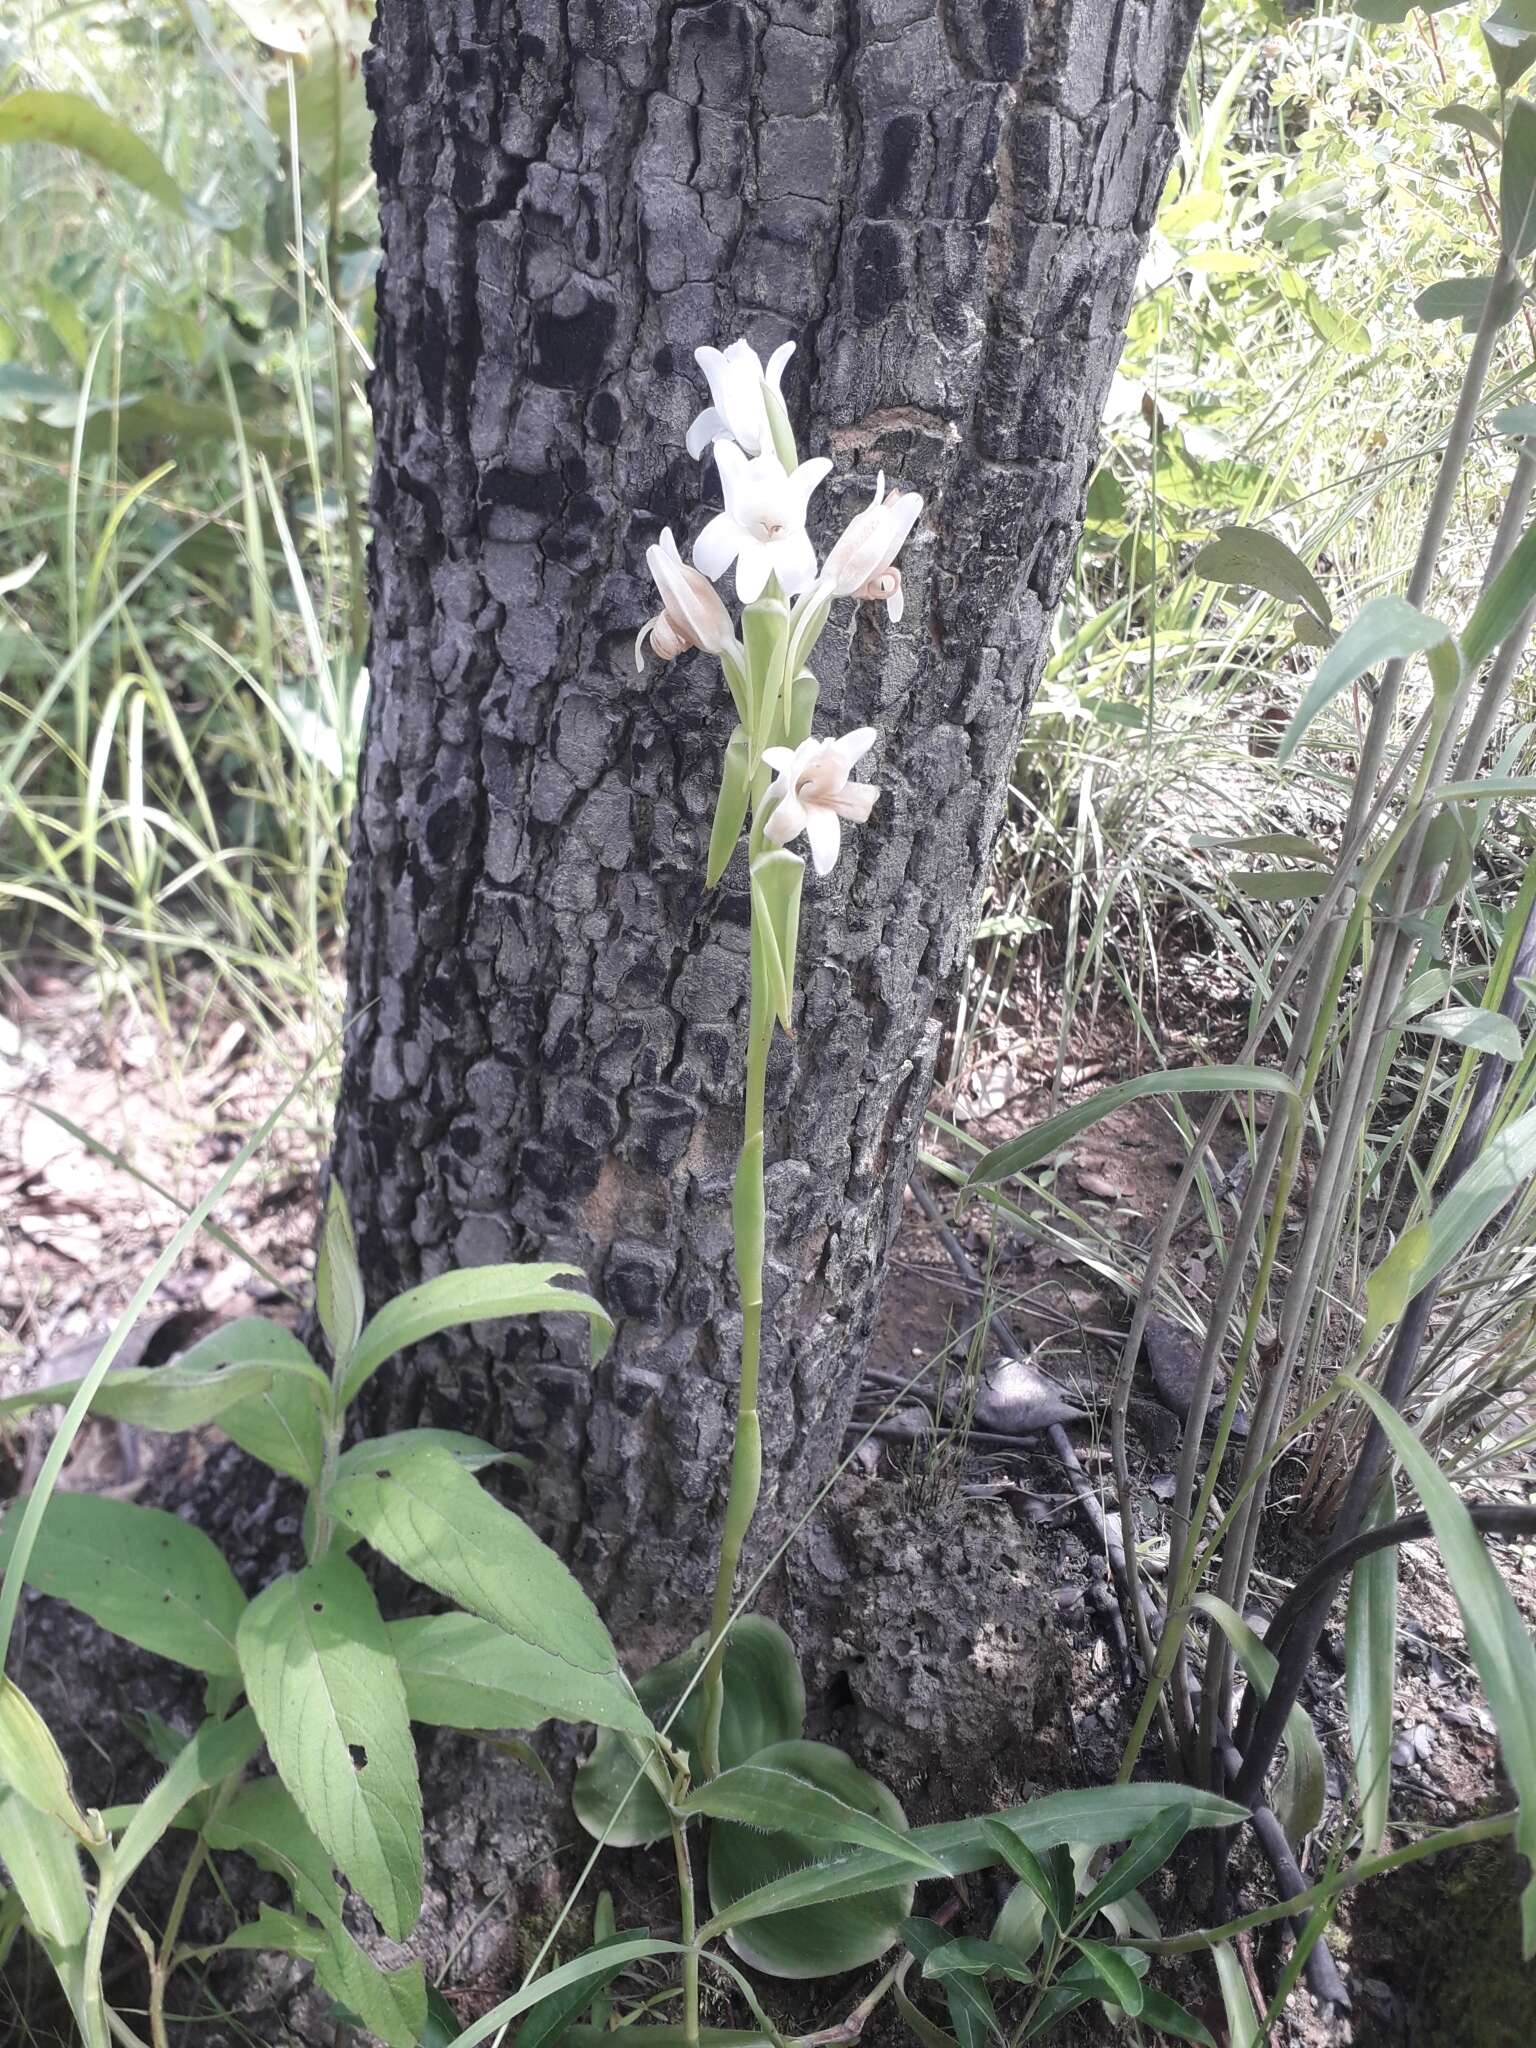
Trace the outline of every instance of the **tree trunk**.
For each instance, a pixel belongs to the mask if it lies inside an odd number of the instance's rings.
[[[740,1324],[730,1274],[729,1188],[739,1132],[748,965],[744,860],[708,895],[702,875],[718,766],[734,713],[707,657],[636,675],[631,639],[655,604],[642,557],[666,524],[686,543],[717,494],[713,468],[685,455],[684,428],[707,398],[691,354],[700,343],[797,341],[785,388],[802,451],[837,460],[817,503],[824,542],[868,495],[878,467],[929,500],[905,556],[906,618],[841,605],[817,652],[821,732],[881,729],[865,771],[885,793],[829,880],[809,878],[795,1040],[778,1039],[769,1084],[770,1325],[764,1372],[765,1529],[803,1510],[837,1455],[1027,704],[1076,539],[1101,409],[1171,147],[1171,114],[1199,0],[442,0],[381,0],[369,70],[385,249],[378,303],[371,703],[350,888],[352,1014],[336,1147],[373,1301],[456,1264],[562,1257],[582,1267],[621,1325],[612,1354],[593,1374],[576,1320],[430,1343],[380,1377],[371,1423],[450,1422],[536,1454],[532,1500],[625,1627],[705,1586],[721,1502]]]

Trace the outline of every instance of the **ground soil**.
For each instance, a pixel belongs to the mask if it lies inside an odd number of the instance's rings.
[[[1043,1437],[978,1445],[959,1425],[992,1352],[953,1341],[974,1322],[974,1305],[935,1235],[912,1209],[897,1240],[846,1475],[763,1598],[803,1648],[810,1734],[841,1743],[894,1786],[915,1823],[1114,1775],[1138,1683],[1101,1553]],[[293,1049],[226,1028],[175,1045],[127,1009],[107,1020],[80,984],[55,976],[28,985],[0,1041],[0,1316],[16,1348],[0,1355],[0,1392],[82,1369],[179,1218],[298,1071]],[[960,1231],[1034,1362],[1083,1408],[1069,1434],[1105,1498],[1112,1489],[1098,1422],[1128,1316],[1136,1251],[1159,1214],[1182,1158],[1178,1134],[1155,1106],[1141,1103],[1083,1136],[1032,1217],[1007,1223],[967,1211]],[[1492,1847],[1395,1875],[1353,1897],[1330,1937],[1355,1995],[1353,2015],[1329,2019],[1298,1991],[1276,2036],[1292,2042],[1502,2048],[1536,2033],[1536,1980],[1515,1963],[1515,1861]],[[580,1750],[578,1737],[548,1729],[535,1739],[557,1791],[470,1738],[440,1733],[422,1746],[432,1879],[419,1945],[465,2019],[502,1997],[530,1961],[588,1853],[559,1792]],[[160,1363],[219,1318],[257,1310],[293,1319],[306,1288],[323,1129],[323,1078],[217,1211],[228,1242],[201,1237],[158,1291],[122,1362]],[[1507,1804],[1491,1731],[1446,1582],[1431,1545],[1406,1551],[1394,1823],[1418,1829]],[[61,1734],[90,1804],[136,1797],[155,1772],[132,1717],[154,1712],[188,1726],[198,1701],[169,1665],[103,1638],[46,1600],[28,1599],[20,1676]],[[65,1483],[202,1510],[212,1498],[246,1502],[228,1539],[268,1558],[298,1543],[296,1504],[282,1489],[248,1487],[242,1457],[212,1433],[176,1440],[92,1422],[71,1458]],[[974,1063],[940,1108],[986,1144],[1049,1110],[1054,1031]],[[1141,1362],[1132,1405],[1132,1478],[1151,1565],[1182,1425],[1168,1387]],[[279,1974],[235,1986],[241,2020],[194,2019],[189,2040],[329,2040],[319,2004]],[[1329,1812],[1303,1859],[1315,1872],[1350,1789],[1350,1762],[1337,1625],[1307,1696],[1330,1762]],[[631,1851],[604,1859],[620,1922],[667,1930],[670,1890],[665,1858]],[[1261,1594],[1273,1601],[1312,1551],[1281,1490],[1261,1554]],[[863,1995],[868,1973],[845,1984],[769,1992],[787,2027],[826,2025]],[[1105,1029],[1064,1068],[1065,1100],[1130,1070],[1132,1051]],[[47,1420],[0,1433],[0,1499],[24,1487],[46,1444]],[[12,2006],[39,2042],[50,2038],[34,1955],[23,1942],[9,1961]],[[1189,1855],[1162,1882],[1153,1900],[1169,1924],[1203,1917],[1202,1867]],[[1213,1255],[1199,1215],[1179,1237],[1175,1270],[1196,1305]],[[1536,1616],[1536,1547],[1504,1545],[1499,1557],[1527,1616]],[[1222,2035],[1208,1974],[1191,1965],[1161,1979]],[[985,1933],[1002,1892],[989,1877],[972,1882],[960,1925]],[[1274,1934],[1243,1946],[1255,1983],[1273,1985],[1286,1945]],[[1271,1897],[1266,1867],[1242,1857],[1237,1873],[1251,1903]],[[1234,1123],[1219,1149],[1222,1166],[1240,1171],[1244,1134]],[[678,1616],[676,1640],[632,1647],[648,1660],[678,1648],[693,1620]],[[901,2029],[883,2007],[864,2038],[895,2040]],[[721,1992],[707,2018],[741,2020]],[[115,1165],[79,1137],[80,1128],[123,1159]],[[1529,1498],[1515,1474],[1500,1481],[1506,1498]],[[1109,2039],[1096,2018],[1076,2038]],[[218,1908],[198,1908],[213,1939]]]

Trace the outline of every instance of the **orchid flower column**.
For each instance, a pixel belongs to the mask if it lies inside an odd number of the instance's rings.
[[[761,1433],[758,1403],[766,1232],[764,1117],[767,1056],[775,1023],[790,1031],[804,860],[788,848],[804,835],[817,876],[829,875],[838,857],[843,824],[867,821],[880,791],[852,774],[879,736],[868,727],[831,740],[812,737],[818,682],[807,662],[836,598],[859,598],[886,605],[894,621],[902,616],[901,577],[893,562],[923,507],[919,494],[886,490],[882,471],[870,504],[851,521],[820,567],[807,527],[811,497],[833,467],[825,456],[800,463],[779,386],[794,344],[782,344],[765,367],[745,340],[696,352],[713,400],[688,430],[689,453],[713,452],[725,503],[694,543],[692,567],[683,561],[669,528],[646,554],[663,606],[636,637],[636,665],[643,666],[645,644],[663,660],[700,646],[718,657],[739,718],[728,744],[708,854],[709,886],[721,877],[749,819],[750,989],[743,1141],[734,1182],[733,1226],[743,1328],[736,1422],[710,1629],[711,1653],[706,1666],[702,1777],[718,1774],[723,1655],[737,1571],[761,1490]],[[740,638],[713,583],[731,569],[742,610]]]

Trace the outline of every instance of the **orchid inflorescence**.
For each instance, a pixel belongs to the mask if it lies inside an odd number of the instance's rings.
[[[848,778],[878,736],[868,727],[831,740],[811,736],[817,682],[805,664],[836,598],[884,603],[895,622],[904,612],[901,574],[894,561],[924,506],[920,493],[887,488],[881,470],[870,502],[850,522],[820,565],[806,527],[811,497],[833,467],[828,457],[798,461],[779,385],[794,344],[783,343],[764,364],[744,339],[695,352],[714,401],[691,423],[686,440],[691,455],[713,452],[725,504],[698,535],[688,564],[668,527],[646,556],[663,604],[636,637],[636,666],[643,666],[645,646],[663,660],[699,647],[719,657],[742,720],[730,749],[711,848],[710,881],[718,879],[718,856],[735,846],[751,792],[763,843],[782,849],[804,831],[817,874],[828,875],[838,856],[842,820],[866,821],[880,791]],[[744,608],[741,638],[715,584],[734,565],[735,594]],[[763,768],[775,771],[772,783],[762,783]]]

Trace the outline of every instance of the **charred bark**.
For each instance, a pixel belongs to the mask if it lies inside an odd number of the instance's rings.
[[[1099,417],[1171,146],[1171,112],[1199,0],[452,0],[381,0],[369,70],[385,249],[379,294],[371,706],[350,886],[352,1016],[336,1144],[374,1300],[455,1264],[561,1256],[581,1266],[622,1325],[613,1353],[593,1375],[577,1325],[487,1330],[426,1346],[380,1381],[374,1423],[451,1422],[536,1453],[535,1506],[627,1627],[704,1583],[721,1497],[739,1324],[730,1281],[729,1187],[738,1130],[748,953],[741,856],[713,896],[701,882],[718,763],[734,714],[709,660],[636,674],[630,642],[653,603],[642,554],[666,524],[685,539],[716,492],[712,469],[684,454],[684,428],[705,399],[692,349],[736,336],[799,344],[784,385],[802,448],[838,459],[818,506],[823,541],[867,497],[877,467],[927,494],[928,512],[904,554],[908,613],[898,629],[867,609],[835,621],[819,647],[820,732],[876,725],[882,803],[827,882],[809,884],[796,1029],[770,1069],[766,1526],[803,1510],[838,1448],[1027,703],[1076,539]]]

